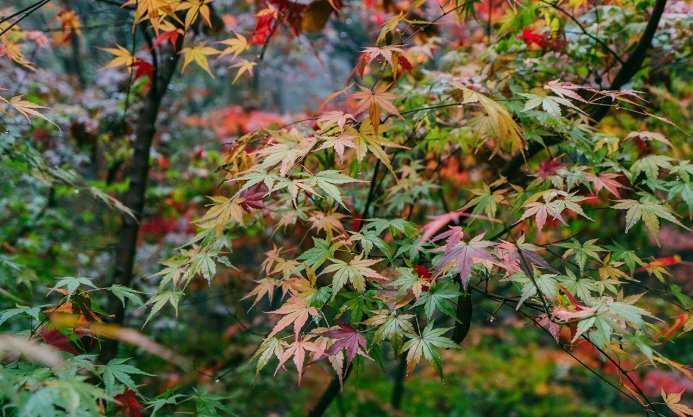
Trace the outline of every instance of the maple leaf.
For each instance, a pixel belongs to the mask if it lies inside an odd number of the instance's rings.
[[[382,280],[388,279],[369,267],[381,261],[381,259],[363,259],[360,255],[347,262],[337,259],[331,259],[332,263],[323,270],[321,274],[330,273],[334,273],[332,285],[333,289],[333,293],[332,298],[334,298],[341,288],[348,282],[352,283],[357,291],[361,292],[365,291],[365,277]]]
[[[336,124],[339,127],[340,131],[344,131],[344,127],[348,121],[355,121],[354,116],[350,114],[339,111],[329,111],[321,113],[317,120],[317,121],[324,129],[329,128]]]
[[[514,224],[516,224],[530,217],[534,216],[539,234],[541,234],[543,228],[549,215],[553,218],[565,223],[561,215],[564,210],[568,209],[590,220],[593,220],[586,215],[578,203],[587,199],[586,197],[581,197],[558,190],[547,190],[534,194],[522,207],[527,208],[522,217]],[[538,198],[543,198],[544,202],[537,202]],[[557,199],[557,197],[562,195],[563,199]]]
[[[339,158],[341,164],[344,160],[344,153],[347,148],[355,149],[354,136],[350,134],[342,133],[336,136],[332,136],[325,138],[323,143],[317,150],[329,149],[333,149]]]
[[[395,270],[400,274],[398,278],[389,285],[395,287],[399,287],[397,295],[399,298],[408,291],[411,291],[417,301],[420,297],[425,287],[427,290],[431,276],[430,272],[424,267],[420,267],[424,270],[427,277],[422,277],[418,271],[411,268],[400,267]]]
[[[208,5],[213,0],[186,0],[179,2],[175,10],[178,11],[186,11],[185,15],[184,24],[186,31],[194,22],[199,15],[203,20],[208,26],[212,26],[210,19],[210,8]]]
[[[310,178],[309,185],[317,187],[323,191],[332,198],[339,204],[344,207],[340,192],[336,185],[340,185],[359,181],[336,170],[326,170],[318,173]]]
[[[117,407],[117,411],[118,415],[126,417],[141,417],[141,411],[145,408],[138,400],[134,391],[126,387],[123,393],[117,395],[113,397],[118,403]]]
[[[597,239],[586,240],[583,245],[575,239],[573,239],[569,242],[559,243],[555,245],[567,249],[563,255],[563,259],[567,259],[567,257],[571,255],[573,256],[581,271],[583,271],[588,258],[591,258],[600,261],[599,252],[605,251],[605,249],[595,244]]]
[[[438,273],[454,263],[457,269],[464,289],[466,289],[468,279],[471,274],[472,266],[483,261],[488,262],[495,263],[491,253],[487,248],[495,247],[495,243],[483,240],[485,233],[476,236],[466,243],[461,241],[462,236],[461,229],[459,232],[451,228],[452,230],[437,236],[436,240],[445,236],[449,238],[445,247],[434,249],[433,252],[444,252],[436,266],[436,273]]]
[[[44,327],[40,329],[39,334],[45,343],[54,348],[58,350],[70,353],[74,355],[79,355],[78,351],[71,345],[71,339],[67,336],[62,333],[57,329],[48,329]]]
[[[651,232],[658,244],[659,221],[660,218],[667,220],[680,226],[687,230],[691,230],[682,224],[675,216],[670,207],[664,202],[662,202],[653,197],[645,195],[639,200],[628,199],[620,200],[612,208],[622,210],[626,210],[626,234],[640,219],[645,223],[645,227]]]
[[[591,174],[586,174],[585,179],[593,184],[594,188],[595,194],[598,194],[602,189],[606,189],[610,193],[614,195],[615,197],[620,198],[619,188],[625,188],[625,186],[615,179],[621,175],[612,173],[601,173],[597,175]]]
[[[272,302],[274,291],[280,284],[278,280],[271,278],[264,278],[264,279],[256,281],[256,285],[254,289],[244,297],[241,299],[248,299],[255,295],[255,299],[251,307],[251,308],[257,304],[263,297],[267,296],[270,303]]]
[[[416,316],[412,314],[398,314],[397,311],[379,310],[362,324],[369,326],[378,326],[373,337],[373,344],[377,345],[383,340],[390,340],[395,351],[399,353],[403,340],[405,334],[414,334],[414,329],[409,320]]]
[[[370,152],[388,168],[392,175],[396,177],[396,174],[393,169],[388,156],[382,147],[390,147],[404,149],[408,149],[407,147],[388,140],[382,136],[380,136],[369,119],[366,119],[361,125],[358,132],[354,132],[354,147],[356,151],[357,160],[360,162],[365,158],[367,152]]]
[[[234,58],[241,54],[243,52],[249,49],[249,45],[247,39],[242,35],[236,33],[235,36],[237,37],[226,39],[218,42],[216,42],[227,46],[221,53],[219,56],[220,58],[227,55],[232,54]]]
[[[534,94],[519,93],[522,96],[528,98],[523,109],[524,112],[531,110],[539,106],[546,112],[555,117],[560,117],[562,114],[561,105],[580,111],[582,111],[568,100],[564,98],[553,96],[541,96]]]
[[[397,95],[387,92],[391,85],[381,85],[373,91],[363,86],[358,85],[362,92],[353,93],[352,97],[358,101],[358,106],[355,112],[356,115],[368,110],[370,121],[376,133],[380,124],[381,110],[383,110],[390,114],[401,117],[397,109],[391,102],[397,98]]]
[[[516,309],[519,310],[523,303],[529,298],[540,294],[540,298],[550,301],[554,300],[558,296],[559,286],[558,281],[555,279],[559,276],[555,274],[545,274],[534,277],[533,273],[528,276],[525,272],[519,272],[503,280],[506,281],[518,282],[521,286],[521,297],[517,304]]]
[[[442,378],[443,376],[441,359],[437,349],[456,349],[460,347],[450,339],[441,335],[452,329],[450,328],[433,328],[434,323],[430,322],[420,335],[411,334],[409,340],[403,345],[402,350],[407,352],[406,360],[407,364],[407,374],[408,376],[420,361],[422,355],[430,362],[432,363]]]
[[[23,95],[17,95],[8,100],[0,96],[0,101],[6,103],[13,108],[22,115],[31,123],[30,116],[37,117],[47,121],[52,124],[56,126],[53,122],[49,120],[46,116],[39,112],[39,110],[48,109],[47,107],[39,105],[23,99]],[[0,109],[3,113],[8,114],[1,106]]]
[[[100,69],[101,70],[108,68],[114,68],[124,66],[129,70],[135,61],[135,57],[131,54],[129,50],[122,46],[116,43],[116,48],[101,48],[105,51],[115,56],[110,62]]]
[[[223,229],[228,226],[229,221],[232,220],[239,224],[243,224],[243,209],[236,199],[222,196],[214,196],[209,197],[214,203],[197,222],[199,226],[205,229],[215,228],[218,236],[220,235]]]
[[[681,397],[683,392],[667,394],[662,387],[661,390],[661,395],[667,407],[679,417],[693,416],[693,410],[684,404],[680,404]]]
[[[555,269],[548,264],[540,255],[536,253],[540,248],[533,244],[525,242],[525,235],[523,235],[514,243],[503,241],[496,246],[496,254],[500,261],[499,266],[503,267],[508,273],[513,274],[525,269],[524,262],[531,263],[537,266],[558,273]]]
[[[483,108],[486,113],[486,117],[476,118],[480,123],[480,129],[488,139],[493,139],[495,143],[494,155],[500,149],[509,145],[510,152],[521,152],[524,156],[524,142],[521,136],[522,132],[521,128],[515,121],[507,108],[488,97],[480,93],[470,89],[458,82],[451,82],[450,85],[454,88],[450,93],[457,94],[462,93],[462,104],[468,104],[479,103]]]
[[[250,43],[259,45],[263,45],[267,40],[271,31],[271,24],[278,16],[277,10],[271,3],[267,7],[261,10],[255,15],[257,18],[252,37]]]
[[[558,80],[553,80],[544,86],[544,89],[551,91],[555,94],[562,98],[570,98],[587,104],[587,101],[579,95],[576,91],[583,89],[583,90],[594,91],[589,87],[585,87],[568,82],[562,82]]]
[[[298,375],[298,383],[300,384],[302,379],[303,369],[306,353],[306,351],[317,352],[321,350],[319,346],[309,340],[310,336],[300,339],[296,338],[294,342],[285,348],[282,353],[278,356],[279,362],[275,371],[275,375],[282,366],[291,358],[296,367]]]
[[[192,47],[185,47],[178,53],[184,55],[184,61],[182,71],[185,71],[186,67],[193,61],[204,70],[213,78],[215,78],[209,67],[207,57],[221,53],[221,52],[211,47],[206,46],[206,42],[201,42],[201,43]]]
[[[414,307],[419,306],[423,306],[426,317],[430,320],[433,316],[434,312],[438,310],[456,320],[455,302],[461,294],[450,280],[432,284],[428,291],[423,292],[418,300],[415,302]]]
[[[174,47],[177,47],[179,37],[184,33],[181,29],[175,27],[170,30],[165,31],[160,33],[156,38],[151,48],[155,48],[165,42],[167,42]]]
[[[470,223],[477,218],[483,218],[490,221],[499,221],[494,218],[499,204],[506,202],[505,194],[507,193],[508,189],[498,189],[492,191],[488,184],[483,183],[481,189],[475,189],[469,190],[476,196],[461,208],[460,211],[464,211],[471,207],[474,207],[470,216],[472,219]],[[487,217],[478,216],[483,212]]]
[[[326,213],[321,211],[315,211],[310,213],[308,220],[311,224],[311,229],[315,229],[318,233],[324,230],[328,236],[332,236],[336,234],[344,232],[344,227],[340,220],[346,216],[344,214],[335,212]]]
[[[253,76],[253,69],[257,63],[243,59],[231,67],[233,68],[239,68],[231,84],[235,84],[242,75],[247,73],[249,76]]]
[[[333,340],[332,344],[328,349],[326,353],[328,355],[334,355],[344,350],[346,351],[346,364],[345,371],[348,369],[352,361],[356,356],[358,354],[370,359],[370,357],[365,353],[366,347],[366,340],[357,330],[347,323],[339,322],[335,324],[340,328],[336,329],[331,329],[320,334]]]
[[[525,42],[527,46],[534,44],[541,46],[543,37],[543,35],[537,33],[532,29],[524,28],[521,33],[517,38]]]
[[[412,60],[408,55],[401,47],[392,45],[381,47],[368,47],[363,50],[363,54],[359,62],[359,72],[362,77],[364,69],[376,58],[381,58],[388,63],[392,71],[393,78],[397,77],[400,70],[408,70],[412,69]]]
[[[641,140],[645,142],[650,141],[656,141],[664,144],[671,147],[673,146],[671,142],[661,133],[646,131],[635,131],[630,133],[625,137],[625,141],[631,140],[636,138]]]
[[[555,174],[558,170],[568,165],[567,163],[559,162],[562,155],[553,158],[549,158],[545,160],[538,166],[538,170],[537,175],[540,178],[545,180],[548,177]]]
[[[296,260],[286,259],[281,256],[281,254],[285,249],[274,244],[273,243],[273,248],[265,253],[265,258],[260,266],[260,270],[270,275],[270,274],[281,273],[284,279],[287,279],[300,263]]]
[[[132,68],[135,68],[134,81],[146,75],[151,81],[153,78],[153,73],[155,69],[154,65],[144,60],[137,58],[136,57],[134,63],[132,64]]]
[[[284,350],[283,345],[281,340],[274,337],[268,337],[262,341],[262,342],[253,355],[250,361],[257,359],[256,372],[256,377],[259,373],[269,362],[274,355],[278,358],[282,356]]]
[[[299,297],[291,297],[277,310],[269,312],[271,314],[279,314],[283,316],[278,322],[267,337],[268,338],[272,337],[280,331],[293,324],[296,338],[310,316],[319,317],[319,313],[317,309],[307,305],[305,300]]]
[[[135,6],[135,17],[133,22],[133,26],[145,20],[149,20],[150,24],[157,35],[162,24],[162,20],[160,17],[163,15],[169,16],[177,20],[174,7],[175,3],[174,0],[129,0],[120,7]]]
[[[654,190],[657,178],[661,169],[671,170],[673,167],[671,163],[673,160],[672,158],[664,155],[650,155],[636,160],[631,167],[632,180],[635,180],[640,174],[644,172],[648,183]]]

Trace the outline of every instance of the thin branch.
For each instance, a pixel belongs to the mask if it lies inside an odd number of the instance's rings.
[[[578,19],[561,7],[556,3],[553,3],[543,0],[539,1],[554,8],[564,14],[574,22],[578,26],[582,33],[592,39],[600,45],[622,65],[626,64],[617,53],[609,47],[610,46],[597,37],[589,33],[584,26],[580,23]]]
[[[0,36],[5,34],[24,19],[39,9],[46,4],[52,0],[41,0],[35,4],[26,8],[21,11],[0,20],[0,24],[4,23],[19,15],[21,16],[5,28],[0,32]]]

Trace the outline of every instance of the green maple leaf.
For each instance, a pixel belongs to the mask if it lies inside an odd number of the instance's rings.
[[[333,278],[333,293],[332,297],[334,298],[341,288],[348,282],[352,284],[359,293],[365,291],[365,277],[385,280],[387,279],[369,267],[380,261],[380,259],[363,259],[360,255],[348,262],[337,259],[332,259],[333,263],[325,268],[322,273],[334,273]]]
[[[460,347],[452,340],[442,335],[452,329],[450,328],[434,328],[434,323],[430,322],[420,335],[411,334],[409,340],[403,345],[402,349],[407,352],[406,360],[407,364],[407,375],[413,370],[420,361],[422,355],[435,367],[442,379],[443,375],[441,359],[437,349],[456,349]]]
[[[434,285],[427,292],[422,292],[420,297],[414,306],[419,306],[423,305],[425,314],[428,319],[431,319],[436,309],[453,318],[457,317],[456,316],[455,306],[456,307],[455,301],[461,294],[457,289],[453,287],[451,281],[444,281]]]
[[[567,249],[563,256],[564,259],[571,255],[573,256],[581,271],[583,271],[588,258],[591,258],[600,261],[598,253],[606,250],[594,243],[598,240],[596,239],[592,239],[587,241],[582,244],[574,238],[572,241],[558,244],[556,246],[562,247]]]
[[[640,200],[627,199],[623,200],[618,200],[617,204],[611,207],[621,210],[626,210],[626,234],[640,219],[645,223],[645,227],[656,237],[659,230],[660,224],[659,219],[661,218],[669,221],[687,229],[675,216],[671,208],[666,203],[658,201],[655,197],[648,195],[643,195]]]
[[[126,363],[130,358],[114,358],[107,363],[103,368],[102,373],[103,371],[102,377],[107,394],[112,395],[118,392],[118,388],[116,384],[117,381],[133,391],[137,391],[137,386],[131,376],[132,375],[152,375],[141,370],[136,367]]]
[[[645,173],[648,185],[653,189],[655,188],[655,184],[661,168],[664,169],[670,170],[674,167],[670,163],[674,160],[670,157],[662,155],[650,155],[636,160],[631,167],[632,180],[635,180],[641,173]]]
[[[398,314],[396,311],[390,312],[386,310],[381,310],[364,322],[365,325],[374,326],[378,326],[373,337],[373,344],[377,345],[384,340],[389,340],[391,343],[395,352],[399,352],[402,345],[402,342],[405,334],[414,334],[414,329],[409,320],[416,316],[412,314]]]

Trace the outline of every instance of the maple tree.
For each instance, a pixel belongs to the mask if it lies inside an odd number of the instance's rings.
[[[499,348],[479,348],[489,333],[511,346],[530,340],[558,362],[571,360],[617,394],[616,412],[691,415],[685,392],[676,385],[654,382],[657,372],[666,372],[670,380],[691,380],[685,349],[691,329],[689,286],[669,269],[689,266],[690,222],[693,211],[689,131],[687,63],[690,4],[680,1],[439,1],[343,3],[339,0],[238,2],[214,0],[70,0],[59,6],[40,0],[0,8],[0,65],[9,71],[0,88],[2,173],[7,173],[7,223],[0,238],[0,306],[1,402],[10,415],[65,415],[268,414],[279,408],[292,415],[324,416],[341,393],[393,370],[392,400],[383,414],[415,405],[401,395],[416,379],[458,381],[477,355],[508,355]],[[293,368],[297,384],[313,387],[301,410],[291,401],[259,405],[232,399],[253,397],[252,385],[285,392]],[[313,67],[346,63],[342,78],[312,93],[311,78],[321,78]],[[272,94],[289,96],[291,114],[258,114]],[[515,403],[504,414],[547,415],[538,408]],[[306,77],[301,100],[289,86],[292,75]],[[539,372],[551,366],[534,357],[522,372]],[[124,21],[112,23],[88,7],[110,11]],[[40,29],[47,15],[60,27]],[[220,316],[232,321],[223,329],[213,323]],[[98,65],[84,66],[85,49]],[[301,67],[297,51],[312,58]],[[273,76],[279,80],[274,89],[264,84]],[[87,240],[107,249],[88,249]],[[338,62],[340,47],[349,57]],[[573,414],[593,412],[587,405]]]

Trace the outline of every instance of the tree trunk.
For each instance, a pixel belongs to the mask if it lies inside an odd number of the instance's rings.
[[[140,222],[144,208],[149,170],[149,156],[153,138],[156,131],[156,122],[160,109],[160,105],[176,69],[179,55],[174,51],[170,51],[161,66],[155,71],[150,90],[146,96],[138,117],[135,141],[133,147],[134,151],[129,176],[129,187],[122,202],[134,213],[136,219],[124,214],[122,220],[122,226],[116,250],[112,283],[124,286],[129,286],[133,278],[133,269]],[[115,297],[111,295],[106,311],[113,315],[111,322],[120,326],[124,321],[125,309],[121,301]],[[100,359],[104,364],[117,355],[118,344],[117,340],[105,340],[100,355]]]

